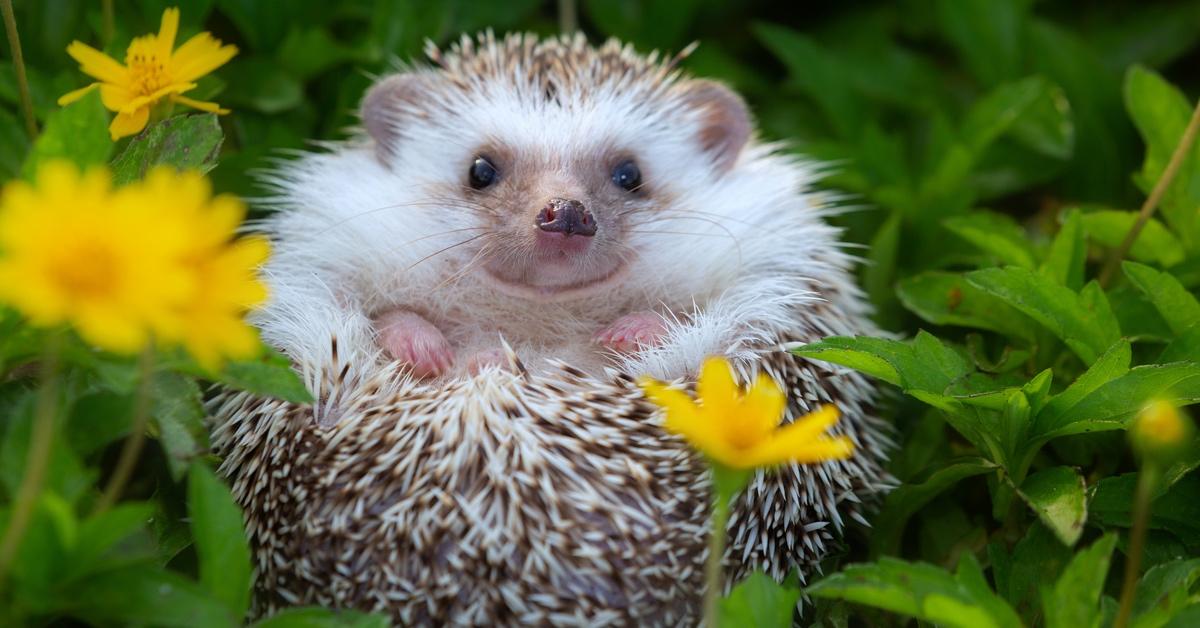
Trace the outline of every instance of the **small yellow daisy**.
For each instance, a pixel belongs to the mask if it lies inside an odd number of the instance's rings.
[[[178,262],[187,244],[187,231],[161,224],[159,206],[145,203],[132,189],[112,190],[108,173],[97,169],[81,175],[73,165],[56,161],[40,168],[35,186],[17,180],[8,185],[0,198],[0,299],[26,314],[34,324],[44,326],[71,322],[86,340],[115,352],[132,353],[145,344],[152,328],[169,324],[195,287],[195,275]]]
[[[152,106],[164,98],[200,110],[224,114],[229,112],[215,103],[194,100],[181,95],[197,86],[195,81],[227,62],[238,53],[233,45],[223,45],[206,31],[196,35],[174,50],[180,15],[178,8],[168,8],[163,13],[159,33],[134,38],[127,49],[124,65],[94,48],[79,41],[72,42],[67,49],[68,54],[79,62],[82,72],[100,80],[86,87],[70,92],[59,98],[58,105],[65,105],[75,101],[93,89],[99,88],[105,108],[118,113],[109,127],[112,140],[138,133],[146,126]]]
[[[812,463],[849,457],[853,451],[853,443],[845,436],[829,436],[824,433],[838,421],[839,414],[835,406],[825,406],[782,427],[778,426],[786,407],[786,396],[772,379],[762,374],[748,390],[742,391],[736,383],[731,366],[721,358],[710,358],[703,366],[697,385],[697,397],[695,401],[683,392],[646,377],[640,383],[650,400],[665,409],[664,429],[681,436],[709,458],[729,468],[745,470],[787,463]]]
[[[265,238],[234,238],[245,213],[245,205],[234,196],[212,196],[209,182],[198,172],[179,172],[167,166],[152,170],[145,180],[113,191],[109,174],[100,168],[81,175],[69,162],[51,162],[40,169],[36,185],[13,181],[0,195],[0,301],[24,313],[37,326],[72,324],[89,343],[118,353],[135,353],[153,338],[165,344],[182,345],[205,368],[215,370],[225,358],[253,358],[260,348],[256,333],[243,320],[244,313],[265,301],[266,291],[256,272],[270,252]]]

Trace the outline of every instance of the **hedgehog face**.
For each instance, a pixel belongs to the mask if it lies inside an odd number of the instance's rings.
[[[671,67],[610,44],[599,50],[583,47],[576,50],[554,45],[519,51],[499,59],[464,54],[443,62],[442,67],[395,75],[376,84],[364,99],[363,118],[380,160],[400,177],[426,177],[430,196],[445,199],[446,224],[479,236],[456,252],[492,285],[509,294],[540,300],[560,301],[594,295],[616,286],[631,268],[636,269],[653,233],[670,233],[652,225],[665,216],[678,216],[690,210],[677,200],[692,190],[729,174],[750,134],[749,116],[739,97],[714,82],[681,78]]]

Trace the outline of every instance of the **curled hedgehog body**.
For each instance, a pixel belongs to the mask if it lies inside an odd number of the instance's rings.
[[[781,579],[794,570],[806,577],[850,518],[861,521],[860,504],[889,485],[881,466],[889,443],[886,428],[872,414],[873,389],[859,374],[788,355],[788,344],[872,331],[835,229],[823,222],[830,203],[809,189],[812,168],[755,139],[742,101],[725,87],[679,74],[675,60],[640,55],[614,41],[593,49],[582,37],[484,36],[428,53],[433,64],[379,81],[364,100],[365,137],[284,166],[272,179],[278,212],[264,224],[276,247],[266,272],[273,299],[255,318],[265,340],[289,356],[317,400],[304,406],[227,391],[212,401],[213,443],[245,515],[258,569],[256,614],[300,603],[388,612],[403,624],[684,624],[698,621],[711,499],[705,463],[680,440],[661,431],[661,417],[632,381],[640,373],[689,382],[706,355],[728,356],[744,379],[766,371],[789,392],[788,421],[822,403],[836,403],[845,417],[836,429],[854,439],[858,453],[851,459],[761,473],[739,499],[729,523],[728,586],[756,568]],[[453,367],[423,379],[381,342],[374,316],[396,308],[419,313],[461,355],[502,346],[501,360],[467,371]],[[639,336],[636,351],[597,350],[590,332],[624,313],[651,309],[661,322],[653,342]],[[583,253],[547,208],[579,207],[596,226]]]

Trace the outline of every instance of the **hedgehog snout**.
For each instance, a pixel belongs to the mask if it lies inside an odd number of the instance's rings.
[[[589,237],[594,236],[598,230],[594,216],[580,201],[553,197],[539,213],[536,219],[537,226],[541,231],[554,234],[560,234],[568,238],[574,235]]]

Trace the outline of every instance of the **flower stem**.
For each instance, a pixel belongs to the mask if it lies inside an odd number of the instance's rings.
[[[112,507],[119,499],[136,465],[145,441],[145,434],[152,399],[151,390],[154,367],[154,342],[152,338],[147,344],[141,355],[139,362],[140,378],[130,435],[125,441],[116,466],[102,495],[93,509],[93,514],[101,513]]]
[[[20,100],[21,107],[27,131],[31,140],[35,139],[38,133],[37,124],[34,115],[21,47],[11,0],[0,0],[0,11],[3,15],[7,38],[9,42]]]
[[[1113,251],[1099,277],[1100,287],[1107,287],[1119,264],[1129,251],[1146,224],[1152,216],[1170,184],[1174,179],[1191,148],[1200,129],[1200,102],[1198,102],[1190,120],[1166,167],[1142,206],[1134,223],[1119,246]]]
[[[1133,525],[1130,535],[1130,540],[1118,613],[1113,624],[1114,628],[1126,628],[1131,617],[1133,604],[1141,562],[1143,555],[1152,502],[1152,495],[1158,481],[1159,473],[1158,466],[1152,462],[1146,462],[1139,474],[1133,505]]]
[[[717,490],[712,519],[712,527],[709,538],[708,553],[705,572],[706,576],[704,607],[704,625],[708,628],[716,628],[719,623],[719,605],[723,590],[722,563],[725,552],[725,542],[729,510],[730,497]]]
[[[113,0],[102,0],[102,38],[106,47],[112,42],[115,32],[114,9]]]
[[[560,32],[564,34],[570,34],[578,31],[578,22],[576,0],[558,0],[558,12]]]
[[[17,492],[7,530],[0,544],[0,584],[1,588],[33,513],[36,502],[42,490],[51,453],[58,409],[58,368],[60,339],[58,333],[51,333],[46,340],[41,367],[41,384],[37,401],[23,478]]]

